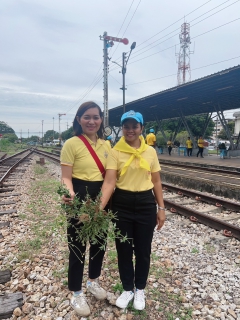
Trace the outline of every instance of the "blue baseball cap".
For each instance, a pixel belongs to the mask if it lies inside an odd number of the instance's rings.
[[[111,140],[112,138],[112,136],[109,136],[105,139],[107,140]]]
[[[122,125],[125,120],[129,119],[133,119],[137,121],[137,122],[142,124],[143,126],[143,117],[141,113],[133,111],[134,110],[131,110],[123,114],[121,118],[121,123],[120,121],[121,125]]]
[[[154,133],[154,129],[150,129],[150,133]]]

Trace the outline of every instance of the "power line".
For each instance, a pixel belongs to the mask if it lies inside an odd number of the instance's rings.
[[[201,36],[215,30],[220,28],[224,26],[234,22],[240,19],[240,18],[236,18],[238,19],[235,19],[231,21],[217,27],[207,31],[194,37],[191,37],[191,39],[193,39]],[[165,49],[159,51],[147,56],[137,60],[133,61],[130,63],[128,64],[131,64],[142,60],[159,53],[167,50],[176,46],[176,45],[172,45],[174,46],[171,46]],[[178,45],[180,44],[176,44]]]
[[[182,17],[167,27],[163,29],[151,37],[139,44],[138,43],[138,48],[143,44],[153,38],[157,35],[161,33],[169,28],[175,24],[183,19],[184,18]],[[184,17],[185,17],[191,14],[199,9],[208,3],[212,1],[213,0],[210,0],[206,2],[192,11],[186,15]],[[141,49],[136,51],[135,54],[139,51],[143,50],[145,47]],[[121,57],[120,57],[116,59],[114,60],[117,61],[121,59]],[[159,39],[153,42],[154,43],[159,40]],[[173,31],[174,32],[175,31],[179,29],[177,29]],[[231,0],[228,0],[225,2],[229,1]],[[172,32],[170,33],[169,34],[173,33]],[[163,39],[165,37],[164,35]]]
[[[144,49],[149,46],[146,46],[132,54],[135,56],[132,58],[135,58],[140,55],[163,43],[179,34],[179,32],[178,32],[176,33],[170,37],[159,43],[147,49],[143,52],[136,54],[138,52]],[[233,3],[223,8],[209,16],[199,21],[192,25],[191,24],[191,28],[201,22],[218,13],[221,11],[222,11],[231,6],[237,2],[239,2],[239,0],[238,0]],[[201,15],[194,19],[189,22],[190,23],[198,19],[204,15],[208,13],[217,8],[225,3],[231,1],[229,0],[228,0],[223,3],[215,7]],[[150,45],[160,40],[173,33],[174,32],[179,30],[179,28],[172,31],[166,35],[156,40],[150,44]]]
[[[200,69],[214,65],[225,62],[239,58],[240,58],[240,56],[238,56],[236,57],[230,58],[226,60],[224,60],[217,62],[207,65],[199,67],[192,69],[192,71]],[[158,78],[156,78],[140,82],[139,82],[128,84],[128,86],[144,83],[157,80],[173,76],[176,76],[176,73],[173,74],[169,75],[168,75]]]
[[[133,0],[130,6],[126,15],[120,28],[118,32],[116,37],[118,37],[118,36],[120,32],[127,17],[133,4],[135,0]],[[120,43],[117,43],[117,45],[112,55],[112,58],[117,49]],[[111,48],[109,52],[109,54],[110,54],[112,47]]]
[[[143,52],[139,53],[136,55],[136,53],[132,53],[135,54],[135,55],[133,58],[133,59],[142,54],[163,43],[179,34],[179,32],[177,32],[177,33],[170,37],[155,45],[150,48],[149,48]],[[225,9],[234,4],[237,2],[239,2],[240,0],[238,0],[233,3],[225,7],[202,20],[198,22],[191,26],[191,27],[194,26],[210,17]],[[194,19],[190,21],[190,23],[201,17],[206,14],[217,8],[225,3],[230,1],[231,0],[227,0],[221,4],[209,10],[203,14]],[[164,38],[169,35],[178,30],[177,28],[166,35],[158,39],[151,43],[152,44]],[[169,49],[173,47],[175,47],[175,45],[162,50],[157,52],[158,53],[162,52]],[[142,50],[147,47],[143,47],[143,48],[137,51],[138,52]],[[109,71],[113,71],[117,69],[118,68],[114,68]],[[132,60],[134,61],[130,63],[133,63],[140,60]],[[155,53],[153,54],[146,57],[148,57],[153,55],[157,53]],[[198,7],[198,8],[193,11],[195,11],[201,7]],[[189,12],[188,16],[190,14]],[[164,31],[166,29],[165,27]],[[179,45],[178,43],[177,45]]]
[[[185,17],[186,17],[199,9],[208,3],[212,1],[213,0],[210,0],[206,2],[189,13],[183,17],[182,17],[167,27],[163,29],[154,35],[138,45],[138,47],[139,47],[146,42],[153,38],[157,35],[161,33],[167,29],[183,19]]]
[[[101,69],[102,65],[101,65],[96,75],[90,85],[84,92],[76,101],[72,103],[70,108],[66,111],[66,113],[70,111],[77,103],[79,104],[93,89],[99,82],[103,77],[103,75],[102,73],[100,79],[98,74]],[[124,23],[133,4],[135,0],[133,0],[122,24],[119,30],[118,35]],[[136,11],[141,1],[142,0],[140,0],[138,5],[134,12],[128,25],[126,29],[124,30],[126,31],[135,14]],[[115,80],[117,81],[116,78]]]
[[[79,98],[72,103],[71,104],[69,107],[71,107],[65,112],[68,113],[78,102],[78,105],[80,101],[88,94],[102,78],[102,73],[100,79],[99,78],[100,75],[98,75],[100,70],[101,70],[102,66],[103,65],[101,65],[96,74],[93,80],[86,90],[85,90]],[[94,85],[93,87],[89,92],[89,88],[90,89],[92,85]],[[97,83],[96,82],[97,80]]]

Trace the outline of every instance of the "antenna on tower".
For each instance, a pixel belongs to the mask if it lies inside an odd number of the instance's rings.
[[[177,79],[178,85],[179,85],[191,80],[190,58],[190,54],[194,54],[194,51],[190,51],[190,43],[191,45],[190,36],[190,24],[185,22],[181,25],[181,33],[179,34],[180,46],[180,50],[178,54],[175,55],[178,56],[177,62],[178,64],[178,70]]]

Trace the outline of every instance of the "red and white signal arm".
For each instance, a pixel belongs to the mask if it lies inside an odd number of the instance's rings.
[[[128,40],[127,38],[119,38],[115,37],[107,36],[103,38],[106,40],[111,40],[117,42],[121,42],[126,45],[130,42]]]

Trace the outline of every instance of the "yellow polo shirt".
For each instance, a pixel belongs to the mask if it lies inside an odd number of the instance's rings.
[[[122,152],[114,149],[112,149],[107,160],[107,164],[106,169],[110,169],[117,170],[117,178],[116,187],[120,189],[129,191],[136,192],[149,190],[153,188],[153,184],[151,180],[151,173],[160,171],[161,170],[155,149],[149,147],[140,155],[147,160],[150,166],[150,171],[145,170],[147,169],[140,168],[139,163],[139,158],[134,158],[127,170],[125,174],[120,177],[121,171],[124,165],[129,159],[131,156],[131,154]]]
[[[198,147],[203,148],[204,148],[204,140],[202,139],[198,139]]]
[[[110,146],[111,149],[111,142],[108,140],[105,141],[106,143],[107,144]]]
[[[156,138],[155,134],[151,133],[149,133],[146,137],[146,143],[151,146],[154,146],[154,142],[156,142]]]
[[[63,146],[61,153],[60,160],[61,165],[64,165],[73,167],[72,177],[75,178],[87,181],[102,181],[103,179],[102,175],[95,161],[85,145],[76,135],[66,141]],[[103,139],[98,139],[96,145],[85,135],[84,135],[98,156],[104,167],[106,167],[107,158],[109,154],[111,149],[109,145]]]
[[[186,145],[188,149],[192,148],[192,140],[187,140],[186,143]]]

